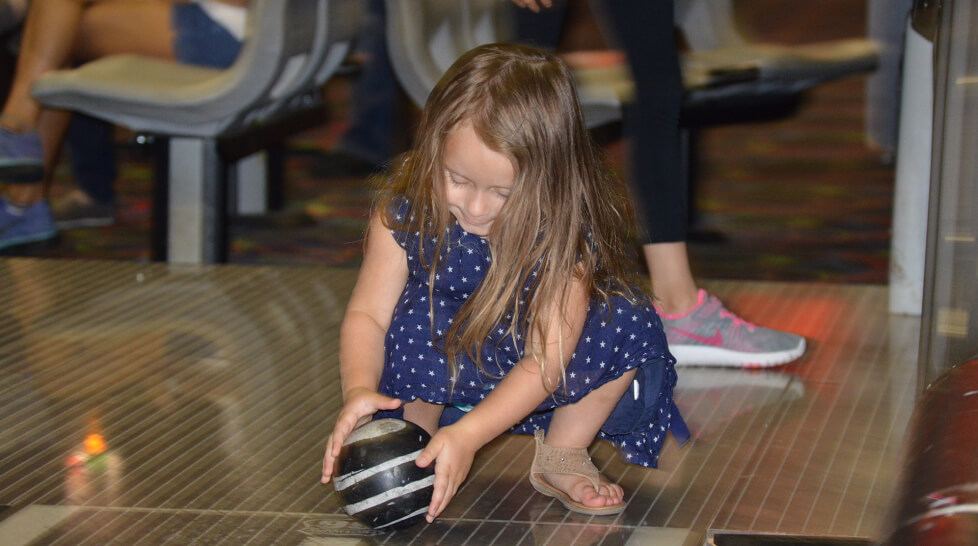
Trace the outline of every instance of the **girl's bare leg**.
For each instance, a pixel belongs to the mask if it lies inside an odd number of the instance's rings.
[[[607,419],[635,376],[635,369],[593,391],[575,404],[560,407],[555,410],[545,440],[546,444],[556,447],[587,448],[594,440],[601,426]],[[586,478],[567,474],[547,474],[540,476],[553,486],[563,491],[575,500],[591,507],[611,506],[623,502],[625,493],[619,485],[608,482],[602,475],[601,485],[597,492]]]
[[[420,426],[432,436],[438,429],[438,424],[445,406],[427,402],[420,399],[417,399],[404,405],[404,419]]]

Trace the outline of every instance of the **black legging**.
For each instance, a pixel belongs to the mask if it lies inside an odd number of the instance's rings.
[[[631,169],[629,180],[633,194],[637,200],[636,208],[645,226],[644,243],[677,242],[686,241],[688,192],[680,168],[678,121],[682,96],[682,83],[675,37],[673,0],[591,0],[597,15],[604,15],[609,27],[606,37],[625,52],[635,85],[635,102],[625,105],[622,123],[623,132],[631,147]],[[526,9],[516,8],[517,41],[552,48],[556,46],[566,10],[566,2],[558,1],[553,8],[536,14]]]
[[[685,178],[681,176],[678,125],[683,89],[675,37],[673,0],[595,0],[592,4],[606,15],[614,36],[607,37],[624,50],[635,85],[635,100],[625,106],[622,122],[623,133],[631,145],[631,170],[630,183],[647,231],[645,243],[681,242],[686,240],[687,231],[688,195]]]

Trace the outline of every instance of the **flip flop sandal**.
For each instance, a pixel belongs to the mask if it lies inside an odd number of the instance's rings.
[[[593,464],[586,449],[580,448],[563,448],[548,446],[543,441],[545,434],[543,430],[537,430],[534,435],[536,446],[536,452],[531,468],[529,480],[534,489],[544,495],[555,498],[561,502],[565,508],[573,512],[595,516],[619,514],[625,509],[625,501],[616,505],[603,507],[590,507],[574,500],[564,492],[551,486],[545,481],[535,477],[541,474],[569,474],[583,477],[589,480],[597,492],[600,485],[600,475],[597,469]]]

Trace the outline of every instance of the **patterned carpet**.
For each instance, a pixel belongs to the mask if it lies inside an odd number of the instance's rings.
[[[863,143],[863,77],[822,85],[811,92],[795,116],[780,121],[709,128],[701,134],[700,174],[696,197],[697,220],[690,252],[695,275],[704,278],[787,280],[811,280],[846,283],[885,283],[887,278],[893,172]],[[331,122],[290,141],[286,159],[286,211],[263,225],[236,221],[232,227],[232,263],[356,266],[359,262],[362,236],[371,191],[360,178],[316,178],[309,170],[334,143],[345,127],[351,79],[341,76],[328,86]],[[120,134],[121,175],[117,185],[121,203],[118,221],[113,227],[65,230],[57,248],[35,253],[39,256],[133,260],[149,259],[150,161],[143,151],[128,142],[129,135]],[[756,0],[748,14],[757,36],[788,43],[861,35],[865,26],[862,3],[845,0],[801,4]],[[620,173],[623,162],[623,144],[608,144],[607,154]],[[72,186],[64,166],[58,170],[56,194]],[[797,13],[793,24],[784,24],[784,3]]]
[[[881,163],[880,157],[865,146],[862,130],[862,77],[823,86],[814,91],[797,117],[776,123],[716,128],[704,134],[703,173],[697,199],[700,226],[724,235],[724,243],[691,245],[692,262],[698,275],[717,278],[745,279],[816,280],[852,283],[885,283],[887,278],[893,186],[893,169]]]

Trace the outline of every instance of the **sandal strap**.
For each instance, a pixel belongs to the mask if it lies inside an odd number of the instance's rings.
[[[571,448],[550,446],[544,443],[545,433],[541,428],[534,432],[536,451],[531,468],[531,474],[568,474],[580,476],[588,479],[596,490],[600,487],[599,472],[592,462],[587,449],[583,448]]]

